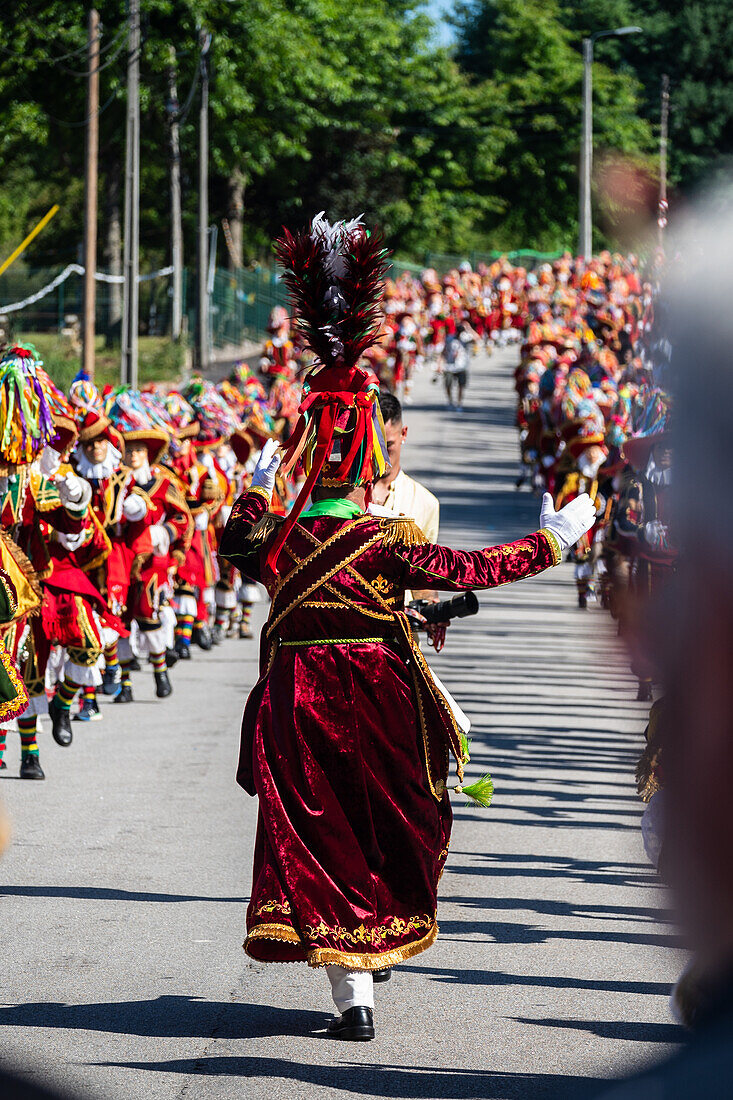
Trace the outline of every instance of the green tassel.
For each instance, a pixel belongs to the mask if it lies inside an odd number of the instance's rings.
[[[494,790],[493,782],[488,772],[484,777],[469,786],[458,786],[453,789],[458,793],[462,793],[468,797],[468,805],[477,805],[486,808],[490,806]]]
[[[471,741],[468,739],[463,731],[459,731],[459,735],[461,748],[461,760],[464,765],[468,763],[470,759],[470,747]]]

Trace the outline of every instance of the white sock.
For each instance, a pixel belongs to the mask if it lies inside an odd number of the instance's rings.
[[[339,1013],[343,1014],[349,1009],[356,1006],[374,1008],[374,1000],[372,975],[370,971],[349,971],[338,965],[329,964],[325,968],[331,984],[333,1000]]]

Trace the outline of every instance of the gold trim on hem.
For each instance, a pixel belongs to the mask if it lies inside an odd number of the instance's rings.
[[[255,939],[269,939],[303,945],[301,937],[298,934],[292,927],[276,923],[259,924],[248,931],[244,946],[246,951],[248,941]]]
[[[393,967],[426,950],[437,940],[439,929],[436,921],[427,934],[419,940],[378,954],[371,953],[367,954],[349,953],[330,948],[316,948],[308,953],[308,965],[313,968],[334,964],[348,969],[369,971]]]

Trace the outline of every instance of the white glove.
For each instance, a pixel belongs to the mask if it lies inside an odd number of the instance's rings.
[[[592,528],[596,520],[596,511],[589,494],[582,494],[556,512],[551,493],[544,493],[540,516],[540,527],[550,530],[559,541],[562,551],[575,544],[583,534]]]
[[[668,527],[659,520],[653,520],[646,523],[644,527],[644,537],[646,542],[653,548],[660,549],[666,546],[668,535]]]
[[[46,478],[52,478],[59,470],[61,463],[61,455],[52,447],[46,446],[41,454],[40,463],[40,472]]]
[[[263,489],[271,495],[275,485],[276,474],[282,460],[282,456],[278,454],[279,444],[277,440],[271,439],[266,441],[258,460],[252,478],[251,487]]]
[[[198,531],[206,531],[209,525],[210,518],[208,513],[205,509],[195,515],[195,529]]]
[[[124,499],[122,510],[124,517],[131,522],[137,522],[144,518],[147,512],[147,506],[146,502],[142,496],[138,494],[130,494]]]
[[[170,536],[168,531],[163,525],[157,524],[153,524],[150,528],[150,533],[153,551],[154,555],[163,557],[168,554],[170,546]]]
[[[62,479],[57,480],[56,484],[62,504],[79,512],[91,502],[91,487],[86,480],[69,471]]]

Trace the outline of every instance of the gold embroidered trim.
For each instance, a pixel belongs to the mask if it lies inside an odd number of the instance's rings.
[[[15,694],[12,698],[0,703],[0,720],[8,720],[18,717],[28,706],[28,694],[24,683],[4,645],[0,641],[0,660],[9,678]]]
[[[432,923],[432,927],[424,937],[409,944],[379,953],[348,953],[329,948],[318,948],[308,953],[308,965],[315,968],[333,964],[352,970],[374,970],[392,967],[413,957],[429,948],[437,938],[439,929],[437,923]]]
[[[280,912],[286,915],[291,915],[291,908],[290,904],[287,900],[281,903],[275,900],[271,900],[259,906],[255,913],[255,916],[260,916],[265,913]]]
[[[247,494],[253,493],[262,497],[266,502],[269,508],[272,495],[271,491],[269,491],[261,487],[250,486],[246,491]]]
[[[15,590],[9,579],[6,580],[4,576],[0,573],[0,585],[4,591],[8,606],[9,615],[7,621],[12,621],[16,614],[18,609],[18,605]]]
[[[259,924],[247,932],[247,938],[244,945],[245,952],[247,949],[247,944],[250,940],[257,939],[269,939],[302,945],[301,939],[297,932],[291,927],[283,924],[275,923]]]
[[[562,552],[559,541],[553,532],[546,528],[542,528],[538,533],[544,536],[549,544],[553,554],[553,565],[556,565],[560,563],[562,559]]]
[[[407,546],[427,545],[428,540],[414,519],[407,517],[396,517],[394,518],[384,518],[380,520],[380,528],[383,534],[383,545],[389,547],[399,544]]]
[[[417,931],[430,928],[434,922],[428,915],[422,916],[417,915],[405,920],[394,915],[388,923],[367,928],[363,923],[352,932],[340,925],[332,926],[327,926],[323,920],[316,926],[305,925],[304,929],[309,939],[331,937],[354,944],[362,943],[369,944],[376,944],[381,942],[387,937],[403,936],[411,931]]]
[[[378,532],[346,558],[339,562],[325,577],[321,577],[310,585],[304,592],[299,594],[267,627],[267,631],[270,635],[283,619],[309,596],[320,587],[326,584],[329,579],[348,565],[373,545],[381,538]],[[315,550],[302,564],[309,564],[327,545],[328,540],[322,544],[320,549]],[[285,580],[290,580],[302,567],[297,565]],[[346,526],[336,533],[338,535],[350,529],[354,524]],[[273,597],[273,609],[275,597]]]

